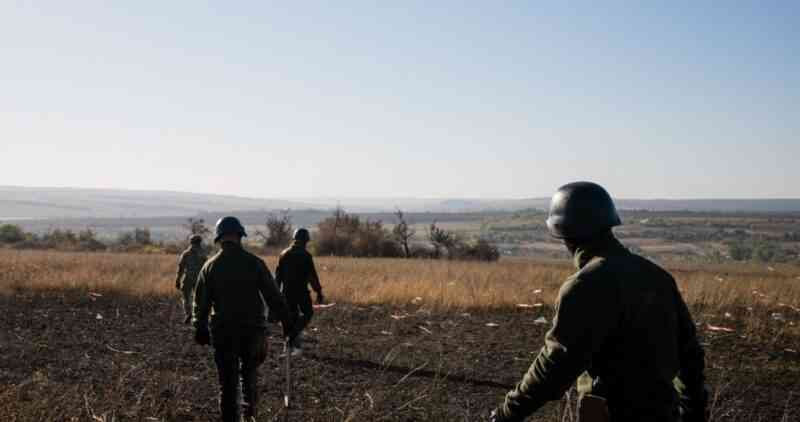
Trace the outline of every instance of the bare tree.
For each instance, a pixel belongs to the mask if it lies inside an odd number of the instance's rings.
[[[190,233],[190,235],[199,235],[204,238],[208,236],[212,231],[205,224],[204,219],[200,218],[189,217],[183,227],[187,229]]]
[[[272,213],[268,214],[265,222],[266,232],[258,231],[256,233],[262,240],[265,248],[286,246],[291,239],[293,228],[288,208],[279,214]]]
[[[397,222],[392,231],[393,236],[398,243],[402,246],[405,258],[411,258],[410,243],[411,239],[416,235],[416,229],[408,225],[403,212],[398,208],[395,213],[395,215]]]
[[[436,225],[436,220],[429,227],[428,233],[429,241],[433,244],[434,248],[435,257],[438,258],[441,256],[441,250],[444,249],[447,251],[449,260],[450,259],[454,258],[456,254],[456,250],[460,243],[460,239],[455,233],[441,228]]]

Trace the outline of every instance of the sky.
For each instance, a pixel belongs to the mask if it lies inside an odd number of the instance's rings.
[[[156,1],[0,1],[0,185],[168,190],[273,198],[378,198],[399,197],[521,198],[550,196],[560,185],[580,179],[601,183],[617,198],[733,198],[800,197],[800,1],[551,2],[423,1],[384,2]]]

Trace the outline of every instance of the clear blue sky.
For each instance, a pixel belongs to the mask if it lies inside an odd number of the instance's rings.
[[[547,197],[561,184],[581,178],[601,182],[617,197],[800,197],[800,2],[576,2],[349,2],[52,1],[22,2],[4,1],[0,11],[0,185],[97,187],[191,191],[263,197]]]

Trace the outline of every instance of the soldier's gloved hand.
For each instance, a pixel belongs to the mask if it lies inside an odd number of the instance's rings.
[[[500,409],[496,408],[497,409],[492,410],[489,416],[489,422],[510,422],[518,420],[516,419],[508,418],[504,416]]]
[[[199,329],[197,330],[196,330],[194,338],[196,343],[202,346],[205,346],[210,344],[210,335],[208,331],[208,330],[203,329]]]
[[[322,305],[326,303],[325,298],[321,290],[316,292],[316,302],[318,305]]]
[[[180,283],[179,279],[176,279],[175,284],[175,288],[178,290],[180,290]]]

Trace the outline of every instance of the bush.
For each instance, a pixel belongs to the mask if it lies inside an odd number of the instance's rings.
[[[485,239],[478,239],[478,240],[470,244],[465,245],[459,257],[460,259],[475,260],[490,262],[494,262],[500,259],[500,254],[499,250],[496,246]]]
[[[364,257],[396,257],[403,256],[403,252],[399,243],[395,241],[391,233],[385,228],[380,220],[369,220],[363,221],[357,216],[348,214],[338,207],[331,216],[318,224],[318,229],[313,241],[313,248],[316,254],[321,255]]]
[[[19,226],[10,224],[4,224],[0,226],[0,243],[15,243],[20,242],[25,239],[25,234]]]

